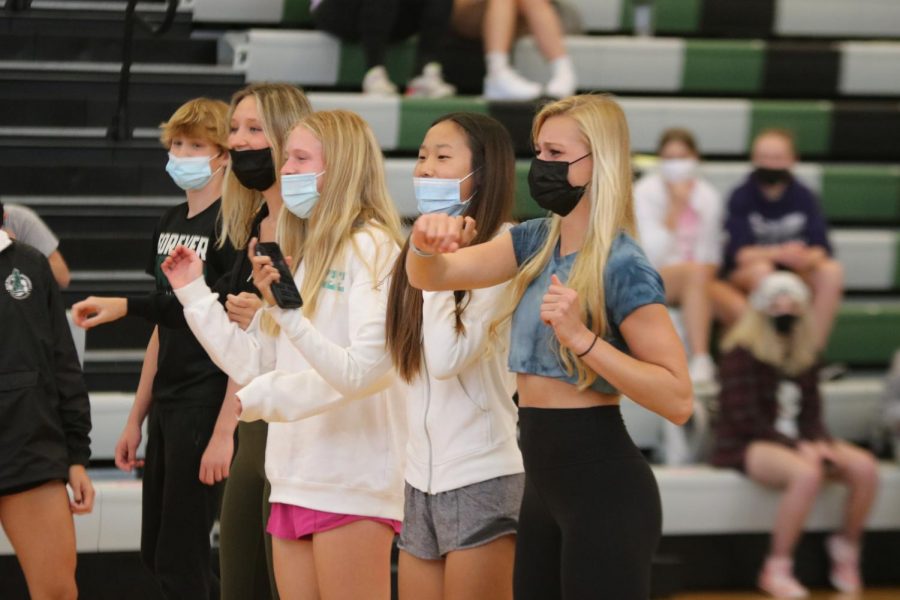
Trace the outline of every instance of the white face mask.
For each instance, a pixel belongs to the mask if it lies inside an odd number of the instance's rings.
[[[317,187],[317,180],[325,171],[318,173],[303,173],[287,175],[282,175],[281,180],[282,197],[286,209],[298,217],[305,219],[309,217],[320,196]]]
[[[170,152],[166,170],[176,184],[183,190],[198,190],[206,186],[215,174],[210,168],[210,161],[217,156],[177,157]]]
[[[683,181],[695,178],[698,165],[698,161],[693,158],[687,158],[683,159],[665,159],[660,161],[659,166],[660,173],[664,180],[671,182]]]
[[[417,200],[417,207],[421,215],[425,214],[441,212],[454,216],[461,215],[471,197],[465,200],[461,200],[461,183],[476,173],[473,171],[461,179],[431,178],[417,177],[413,178],[415,196]]]

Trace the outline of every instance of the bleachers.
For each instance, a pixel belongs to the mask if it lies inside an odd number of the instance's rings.
[[[764,127],[785,126],[797,131],[802,159],[797,175],[821,195],[837,255],[846,267],[848,292],[825,359],[850,365],[849,377],[823,386],[827,424],[836,434],[858,442],[874,442],[880,427],[881,383],[885,366],[900,341],[900,1],[890,0],[655,0],[655,37],[631,37],[634,0],[568,0],[581,11],[586,34],[567,39],[583,89],[617,92],[627,115],[636,153],[653,153],[660,131],[673,125],[694,129],[705,157],[702,173],[724,195],[747,175],[749,143]],[[32,11],[0,14],[0,192],[5,200],[34,207],[60,236],[62,250],[74,272],[66,304],[90,294],[141,293],[153,285],[143,271],[150,232],[161,211],[184,198],[166,174],[155,127],[186,99],[200,94],[225,99],[247,81],[283,79],[308,88],[313,107],[355,109],[371,123],[385,154],[389,188],[403,216],[416,215],[411,180],[414,153],[431,121],[449,111],[468,110],[492,114],[510,128],[518,150],[516,215],[523,219],[540,213],[527,194],[529,127],[536,105],[486,101],[479,97],[483,67],[478,46],[460,44],[447,54],[447,71],[464,95],[440,101],[368,98],[356,93],[364,69],[360,49],[311,30],[308,0],[183,0],[173,30],[158,41],[141,34],[135,41],[131,96],[132,124],[139,128],[133,141],[115,144],[104,139],[116,100],[123,2],[34,1]],[[692,467],[654,467],[662,494],[666,537],[765,533],[770,527],[776,496],[730,471]],[[107,464],[131,403],[150,326],[136,318],[88,332],[85,366],[94,420],[94,457]],[[80,552],[135,551],[139,534],[140,480],[99,471],[97,511],[76,520]],[[900,469],[883,463],[884,484],[869,528],[883,533],[900,530]],[[651,452],[661,444],[662,420],[627,400],[622,406],[627,425],[638,445]],[[832,486],[817,505],[807,529],[818,532],[836,525],[844,492]],[[545,78],[545,66],[527,37],[516,43],[513,63],[530,77]],[[388,67],[397,83],[412,76],[413,43],[404,43],[390,49]],[[160,13],[160,5],[142,4],[143,14]],[[0,536],[0,555],[10,551]],[[649,164],[638,158],[637,172]]]

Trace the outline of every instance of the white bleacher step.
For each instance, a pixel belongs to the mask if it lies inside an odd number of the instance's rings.
[[[824,383],[821,387],[825,424],[833,435],[840,438],[856,441],[867,441],[877,434],[881,416],[881,407],[884,385],[882,377],[852,377]],[[655,450],[659,449],[663,443],[663,427],[666,420],[624,397],[621,404],[624,422],[637,447]],[[696,400],[710,406],[714,401],[717,390],[712,389],[703,395],[698,395]]]
[[[765,533],[771,531],[781,493],[758,485],[734,470],[697,465],[684,467],[653,467],[662,498],[664,535],[688,535],[754,533]],[[900,530],[900,465],[885,462],[878,465],[881,481],[875,504],[866,525],[866,531]],[[822,490],[805,526],[806,531],[833,531],[839,528],[842,521],[846,496],[846,487],[830,481]]]
[[[888,290],[894,287],[897,270],[898,231],[894,228],[874,230],[870,229],[834,229],[830,234],[836,257],[842,264],[844,269],[845,285],[846,289],[859,289]]]
[[[735,471],[704,466],[684,467],[652,467],[659,486],[663,512],[663,535],[707,535],[745,533],[765,533],[770,531],[781,494],[750,481]],[[140,541],[141,505],[141,481],[125,477],[109,470],[91,472],[96,492],[94,511],[89,515],[75,517],[78,552],[109,552],[138,551]],[[900,531],[900,466],[892,463],[882,463],[879,468],[881,480],[878,496],[866,525],[868,531]],[[831,531],[840,527],[847,490],[836,483],[828,483],[822,491],[806,524],[806,531]],[[12,549],[5,535],[0,530],[0,555],[12,555]]]
[[[91,417],[92,421],[91,444],[92,460],[110,461],[114,459],[116,445],[129,415],[134,399],[134,393],[124,392],[90,392]],[[146,421],[143,427],[143,438],[138,450],[138,455],[143,456],[146,445]]]

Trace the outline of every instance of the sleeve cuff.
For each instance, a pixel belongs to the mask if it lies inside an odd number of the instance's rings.
[[[241,405],[241,412],[238,418],[239,421],[247,422],[251,422],[263,419],[263,411],[262,402],[258,396],[253,393],[253,383],[252,380],[249,384],[237,392],[236,395],[240,401]]]
[[[269,306],[264,309],[278,324],[286,335],[293,341],[300,341],[312,326],[310,321],[305,316],[301,310],[292,309],[286,310],[275,305]]]
[[[201,276],[182,288],[173,291],[175,294],[182,306],[186,308],[195,303],[203,299],[207,296],[212,293],[202,276]]]

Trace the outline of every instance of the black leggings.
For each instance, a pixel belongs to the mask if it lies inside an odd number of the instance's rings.
[[[650,592],[651,561],[661,533],[661,507],[658,489],[652,471],[626,431],[618,406],[603,406],[587,409],[554,409],[520,408],[521,447],[525,464],[526,482],[519,523],[514,574],[514,595],[516,600],[588,600],[647,600]]]
[[[347,41],[362,43],[367,69],[384,64],[388,44],[406,39],[418,33],[418,44],[416,58],[416,72],[420,72],[424,65],[437,59],[436,55],[448,28],[452,10],[452,0],[323,0],[312,15],[317,28]]]

